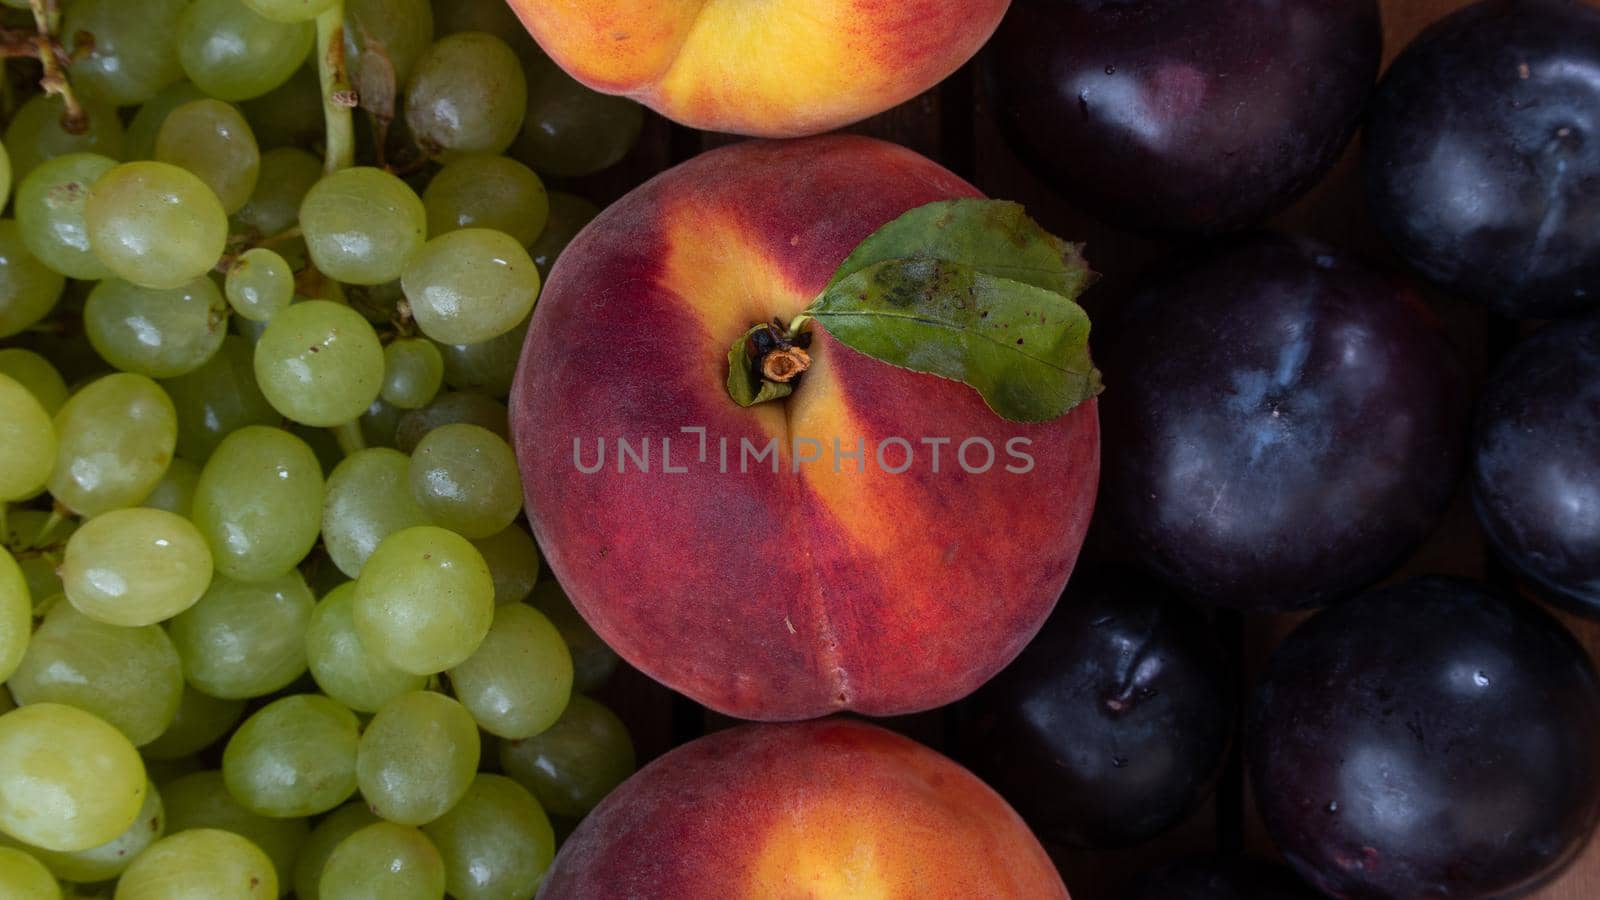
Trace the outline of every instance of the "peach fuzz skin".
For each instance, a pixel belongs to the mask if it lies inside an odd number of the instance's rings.
[[[573,77],[594,89],[629,96],[683,124],[702,129],[768,137],[795,137],[822,133],[878,113],[936,85],[974,55],[998,26],[1010,0],[510,0],[510,4],[545,51]]]
[[[1018,815],[993,791],[956,763],[900,735],[858,721],[827,720],[800,724],[746,726],[710,735],[675,750],[642,769],[591,813],[565,843],[543,883],[539,899],[615,897],[850,900],[992,900],[1069,898],[1052,861]]]
[[[966,385],[890,366],[844,347],[814,328],[813,365],[785,401],[740,409],[726,393],[728,349],[751,325],[778,317],[786,322],[810,304],[848,253],[876,229],[909,209],[944,198],[976,196],[974,188],[916,153],[871,138],[835,136],[792,142],[749,142],[712,151],[655,178],[605,211],[563,252],[540,299],[511,396],[512,427],[533,529],[552,569],[586,619],[630,664],[715,710],[753,720],[796,720],[845,709],[890,716],[936,707],[965,696],[1013,659],[1043,624],[1071,571],[1090,519],[1099,471],[1099,424],[1093,401],[1050,423],[1023,425],[1002,420]],[[998,452],[993,470],[968,475],[946,444],[937,474],[922,438],[985,438]],[[885,472],[873,458],[879,442],[894,436],[916,445],[919,461],[902,475]],[[652,471],[617,473],[616,437],[650,442]],[[1015,437],[1031,440],[1032,472],[1004,472],[1006,443]],[[781,456],[776,474],[769,460],[740,468],[741,441],[762,448],[777,437]],[[608,440],[604,469],[584,475],[575,464],[575,440],[592,467],[599,437]],[[817,441],[819,460],[797,463],[789,449],[803,437]],[[688,473],[661,472],[661,440],[671,440],[671,462]],[[697,464],[698,438],[682,428],[707,429],[707,463]],[[865,443],[863,462],[834,457],[834,439],[845,454]],[[717,459],[720,436],[731,447],[726,473]],[[885,459],[896,466],[904,457],[891,447]]]

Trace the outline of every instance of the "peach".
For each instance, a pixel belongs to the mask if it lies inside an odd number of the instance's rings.
[[[603,801],[566,841],[543,882],[540,899],[637,896],[661,898],[796,898],[866,900],[964,898],[1047,900],[1069,896],[1051,860],[1019,816],[992,790],[958,764],[900,735],[854,720],[828,720],[788,725],[749,725],[713,734],[676,749],[645,767]]]
[[[998,26],[1010,0],[718,0],[509,0],[512,7],[544,50],[575,79],[597,90],[632,97],[675,121],[697,128],[769,137],[794,137],[821,133],[880,112],[936,85],[975,54]]]
[[[1049,423],[1023,425],[1002,420],[966,385],[891,366],[848,349],[815,328],[811,366],[788,399],[743,409],[726,392],[729,349],[751,326],[800,314],[862,239],[907,210],[941,199],[976,196],[974,188],[918,154],[868,137],[833,136],[790,142],[748,142],[709,152],[657,177],[601,213],[563,252],[538,303],[510,400],[513,432],[534,532],[575,607],[620,655],[652,677],[725,714],[761,720],[807,719],[842,709],[887,716],[930,708],[964,697],[1015,657],[1043,623],[1071,572],[1091,515],[1099,468],[1099,421],[1092,401]]]

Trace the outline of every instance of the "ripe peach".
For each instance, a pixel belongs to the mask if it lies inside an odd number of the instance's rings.
[[[1076,560],[1091,513],[1099,468],[1098,418],[1092,401],[1047,424],[1022,425],[999,419],[967,385],[887,365],[842,346],[816,327],[811,366],[788,399],[741,409],[726,393],[729,348],[755,323],[794,318],[818,294],[850,251],[876,229],[913,207],[977,191],[927,159],[892,144],[849,135],[790,142],[749,142],[712,151],[659,176],[609,208],[574,240],[555,266],[535,313],[509,403],[533,531],[575,606],[612,647],[639,669],[707,706],[738,717],[769,720],[810,718],[844,708],[886,716],[935,707],[965,696],[1016,656],[1047,617]]]
[[[734,0],[512,0],[510,4],[547,53],[576,79],[597,90],[632,97],[680,123],[703,129],[770,137],[794,137],[821,133],[880,112],[936,85],[975,54],[997,27],[1010,0],[768,0],[759,4]]]
[[[1052,862],[1020,817],[994,792],[958,764],[900,735],[853,720],[831,720],[787,725],[752,725],[716,733],[676,749],[642,769],[592,812],[565,843],[542,884],[540,900],[647,895],[660,898],[848,898],[852,900],[967,898],[1046,900],[1069,897]]]

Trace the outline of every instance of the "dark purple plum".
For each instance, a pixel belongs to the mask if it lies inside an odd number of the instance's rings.
[[[1147,565],[1174,587],[1209,602],[1248,608],[1304,608],[1331,602],[1386,575],[1433,529],[1452,498],[1464,460],[1469,390],[1464,369],[1425,306],[1398,281],[1310,241],[1268,235],[1251,238],[1140,292],[1102,364],[1108,389],[1101,401],[1104,443],[1101,507]]]
[[[1424,578],[1368,593],[1317,614],[1293,632],[1272,656],[1253,702],[1248,724],[1247,757],[1257,803],[1269,834],[1300,874],[1329,894],[1350,898],[1497,898],[1519,896],[1546,882],[1583,850],[1600,814],[1600,681],[1583,649],[1549,613],[1513,595],[1462,579]]]
[[[1381,84],[1367,129],[1364,168],[1370,205],[1381,230],[1399,253],[1421,272],[1454,292],[1487,302],[1504,315],[1538,317],[1566,314],[1600,303],[1600,9],[1576,0],[1491,0],[1465,8],[1433,25],[1400,55]]]
[[[1484,527],[1499,554],[1553,600],[1582,614],[1600,618],[1600,314],[1550,323],[1516,346],[1491,376],[1480,402],[1473,443],[1472,484],[1474,504]]]
[[[1282,867],[1245,859],[1196,859],[1164,866],[1139,878],[1123,900],[1318,900],[1322,895],[1306,886],[1290,871]]]
[[[1216,234],[1254,225],[1289,205],[1325,175],[1351,138],[1377,77],[1382,43],[1377,0],[1016,0],[982,60],[983,78],[994,114],[1007,141],[1030,166],[1071,200],[1113,222],[1144,231]]]
[[[1054,615],[1020,657],[965,705],[975,716],[963,734],[964,756],[977,773],[1004,795],[1040,835],[1055,841],[1093,847],[1129,845],[1152,838],[1184,820],[1207,795],[1227,749],[1233,720],[1233,688],[1211,629],[1199,612],[1175,602],[1164,588],[1135,571],[1111,570],[1076,575]]]

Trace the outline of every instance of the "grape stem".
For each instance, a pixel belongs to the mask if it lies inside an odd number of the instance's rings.
[[[349,456],[366,449],[366,443],[359,425],[359,419],[331,428],[340,449],[345,455]]]
[[[355,141],[352,110],[357,104],[357,97],[349,82],[346,69],[343,33],[344,3],[340,0],[316,18],[318,67],[323,100],[326,130],[325,171],[331,173],[354,165]]]
[[[25,57],[38,59],[44,69],[39,84],[46,94],[60,96],[65,107],[61,122],[62,129],[71,134],[84,134],[89,128],[88,116],[75,94],[66,76],[66,69],[70,64],[71,56],[56,35],[60,24],[59,0],[28,0],[36,28],[32,34],[12,29],[0,29],[0,59]]]

